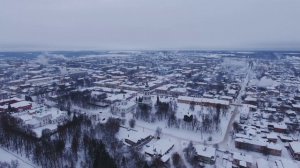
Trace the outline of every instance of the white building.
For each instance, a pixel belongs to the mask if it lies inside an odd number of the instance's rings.
[[[136,106],[136,102],[133,101],[123,100],[122,101],[116,102],[111,106],[111,112],[116,115],[126,116],[125,115],[125,114],[130,113],[135,112]]]
[[[170,139],[159,139],[159,140],[155,142],[148,147],[144,149],[146,155],[147,153],[150,156],[162,156],[168,153],[169,153],[169,152],[174,146],[174,142]]]
[[[197,155],[198,160],[203,162],[211,164],[215,163],[216,157],[216,150],[215,148],[201,145],[195,145],[195,147]]]
[[[152,103],[150,91],[148,83],[147,82],[144,90],[144,93],[142,103],[145,104],[150,105],[148,106],[152,107]]]
[[[17,114],[14,116],[20,119],[25,123],[23,124],[30,126],[31,128],[35,128],[42,127],[49,124],[58,124],[66,120],[67,118],[67,113],[64,111],[60,111],[59,109],[53,108],[40,107],[39,109],[31,110],[30,111]]]

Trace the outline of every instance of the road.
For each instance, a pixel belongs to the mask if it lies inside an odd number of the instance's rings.
[[[237,105],[233,111],[233,115],[231,117],[229,124],[227,126],[226,132],[224,138],[221,142],[217,143],[220,145],[224,145],[225,147],[226,143],[228,143],[230,135],[231,135],[231,130],[233,130],[233,124],[235,120],[239,113],[238,109],[239,111],[239,109]],[[242,95],[244,94],[247,84],[248,86],[249,81],[250,77],[249,79],[250,69],[248,69],[246,76],[241,86],[241,88],[238,96],[237,97],[236,102],[235,100],[234,104],[239,105],[242,103]]]

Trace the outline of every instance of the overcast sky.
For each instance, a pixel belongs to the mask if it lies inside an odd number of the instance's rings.
[[[97,0],[0,0],[0,50],[81,50],[94,49],[101,50],[112,49],[116,50],[147,49],[241,49],[245,50],[260,49],[300,49],[300,0]]]

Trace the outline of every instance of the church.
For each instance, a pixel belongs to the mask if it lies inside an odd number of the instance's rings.
[[[149,82],[147,82],[145,87],[142,99],[142,103],[150,106],[151,108],[152,106],[152,102],[151,98],[150,89],[148,83]]]

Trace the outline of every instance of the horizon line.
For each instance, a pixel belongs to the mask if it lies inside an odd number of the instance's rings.
[[[261,49],[161,49],[157,48],[159,49],[19,49],[14,50],[12,49],[7,49],[1,50],[0,48],[0,52],[79,52],[86,51],[84,52],[92,51],[97,52],[112,51],[116,51],[120,52],[125,51],[215,51],[242,52],[264,52],[271,51],[284,52],[288,51],[288,52],[292,51],[296,52],[300,52],[300,49],[273,49],[269,48]]]

